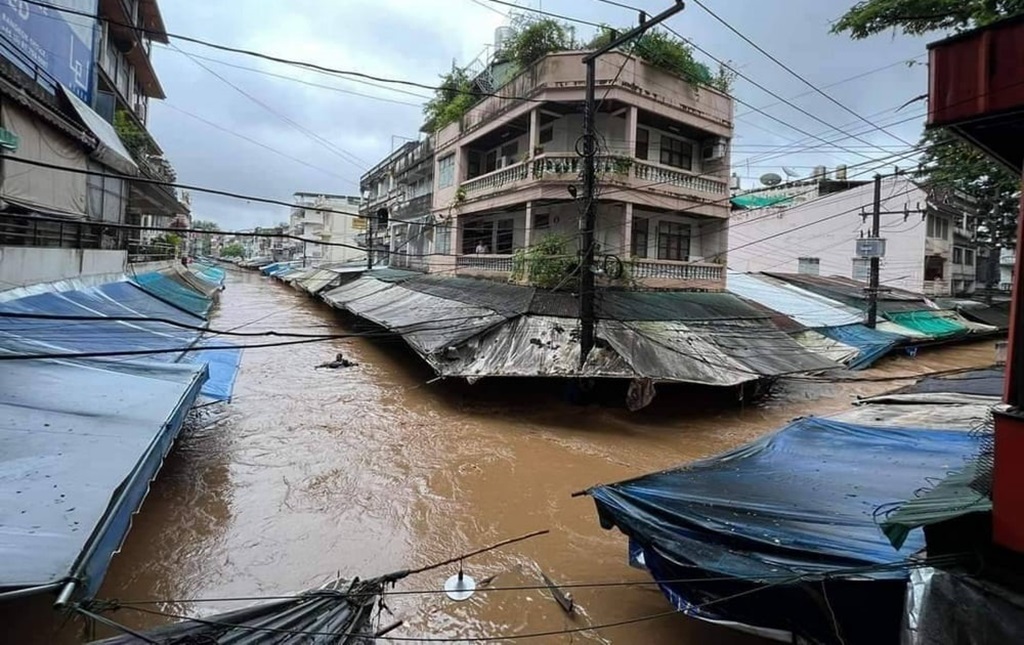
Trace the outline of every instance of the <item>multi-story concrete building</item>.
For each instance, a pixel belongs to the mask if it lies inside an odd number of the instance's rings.
[[[840,179],[828,178],[823,169],[815,178],[785,186],[749,191],[736,195],[730,230],[730,268],[742,272],[769,271],[843,276],[867,282],[870,261],[855,254],[856,239],[869,236],[874,195],[873,181],[847,181],[843,169],[839,169]],[[975,267],[978,249],[974,240],[975,222],[974,207],[966,198],[938,189],[927,190],[906,176],[883,178],[881,237],[886,239],[885,257],[880,260],[880,285],[938,296],[971,293],[975,287]]]
[[[358,248],[358,238],[366,229],[366,220],[358,216],[361,199],[357,196],[349,196],[304,192],[294,193],[295,205],[291,210],[289,233],[302,239],[286,241],[293,249],[292,257],[302,257],[312,266],[347,262],[365,256],[365,252]]]
[[[0,6],[0,143],[9,157],[0,167],[0,246],[47,247],[29,276],[3,275],[18,282],[69,276],[60,267],[79,266],[78,272],[122,271],[131,239],[141,244],[141,233],[114,228],[109,224],[142,223],[142,216],[166,217],[158,223],[169,226],[175,215],[188,211],[171,188],[122,179],[119,175],[173,180],[175,174],[144,127],[149,97],[164,97],[149,59],[150,38],[166,40],[156,0],[121,0],[116,2],[59,0],[43,5],[13,1]],[[69,261],[68,254],[77,255],[77,261]]]
[[[427,255],[432,250],[436,227],[431,214],[433,190],[433,137],[428,137],[419,141],[409,141],[393,152],[362,176],[360,183],[363,200],[360,212],[365,222],[373,224],[372,245],[380,258],[383,249],[391,266],[423,270],[427,269]]]
[[[733,103],[727,95],[705,87],[698,87],[626,53],[614,52],[602,57],[597,67],[598,189],[596,238],[599,256],[613,256],[627,265],[632,285],[676,289],[724,289],[729,209],[729,143],[733,130]],[[581,136],[585,70],[582,52],[561,52],[545,56],[433,136],[432,220],[423,225],[431,230],[430,242],[418,250],[429,258],[429,271],[507,279],[513,268],[513,254],[553,234],[565,236],[575,250],[582,204],[571,192],[581,195],[579,141]]]

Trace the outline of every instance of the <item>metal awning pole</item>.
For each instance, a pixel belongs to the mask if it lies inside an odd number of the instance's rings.
[[[72,579],[66,583],[58,596],[54,606],[59,609],[62,609],[67,606],[78,584],[77,580]]]

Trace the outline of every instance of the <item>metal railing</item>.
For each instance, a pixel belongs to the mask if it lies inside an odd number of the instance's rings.
[[[89,221],[69,220],[65,222],[43,221],[30,216],[6,215],[0,216],[0,246],[53,247],[83,249],[103,249],[102,223]]]
[[[634,259],[633,277],[639,279],[651,278],[670,279],[685,281],[704,281],[717,282],[724,281],[725,277],[724,266],[718,264],[682,262],[662,260]]]
[[[475,270],[499,273],[504,272],[511,272],[513,268],[513,255],[484,254],[469,254],[456,256],[456,269],[471,269]]]

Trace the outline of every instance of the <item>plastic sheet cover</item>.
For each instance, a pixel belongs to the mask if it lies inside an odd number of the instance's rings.
[[[974,307],[962,307],[958,309],[960,314],[966,318],[980,323],[992,326],[1001,331],[1007,331],[1009,327],[1010,302],[996,303],[990,306]]]
[[[860,324],[837,327],[820,328],[816,331],[832,339],[856,348],[860,351],[859,356],[847,363],[848,367],[855,370],[867,368],[904,341],[903,337],[875,329],[871,329]]]
[[[187,288],[194,290],[209,298],[214,298],[219,294],[220,286],[201,278],[195,273],[177,264],[167,269],[160,271],[162,274],[178,282]]]
[[[209,400],[230,402],[236,378],[240,368],[243,349],[232,344],[218,339],[206,339],[197,344],[197,348],[187,353],[182,360],[187,363],[198,364],[205,364],[208,369],[208,379],[204,384],[201,391],[202,396]],[[215,346],[219,349],[208,349]]]
[[[201,366],[135,362],[117,363],[21,360],[7,362],[0,372],[0,523],[4,528],[0,548],[0,589],[9,589],[49,584],[80,575],[87,596],[97,590],[111,557],[127,533],[131,516],[140,506],[152,480],[178,432],[185,414],[194,402],[207,371]]]
[[[149,272],[132,276],[132,281],[150,294],[183,310],[206,319],[213,304],[213,300],[156,272]]]
[[[804,348],[829,360],[841,364],[846,364],[860,356],[861,351],[857,348],[830,338],[813,330],[807,330],[791,334],[791,337]]]
[[[859,310],[763,275],[728,272],[727,277],[727,287],[730,292],[790,317],[807,328],[830,327],[861,323],[864,316]]]
[[[966,326],[939,310],[930,311],[890,312],[884,315],[890,320],[904,327],[919,331],[935,339],[943,339],[960,336],[964,336],[970,333]]]
[[[911,571],[911,583],[907,589],[906,610],[901,645],[992,645],[1019,642],[1024,630],[1024,596],[1017,591],[980,579],[968,572],[924,568]]]
[[[660,585],[678,609],[697,616],[777,629],[796,629],[820,642],[833,642],[836,622],[848,642],[861,642],[880,633],[891,642],[898,631],[907,570],[897,566],[925,545],[921,531],[912,532],[901,549],[895,550],[878,527],[875,515],[880,506],[909,498],[926,482],[962,465],[977,452],[980,440],[969,432],[854,425],[821,418],[803,418],[773,434],[722,455],[678,468],[591,489],[602,527],[618,527],[642,551],[644,563],[656,579],[679,581]],[[825,612],[820,578],[804,581],[801,576],[830,574],[828,595],[834,617]],[[756,588],[757,592],[701,610],[703,604]],[[864,621],[864,607],[871,606],[872,620]],[[701,582],[702,577],[735,579]]]

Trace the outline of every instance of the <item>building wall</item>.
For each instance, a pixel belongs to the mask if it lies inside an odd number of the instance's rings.
[[[855,239],[870,232],[870,214],[866,220],[861,213],[870,213],[873,200],[873,184],[809,200],[797,206],[738,211],[730,218],[728,263],[731,269],[742,272],[774,271],[796,273],[800,266],[799,258],[819,258],[819,274],[854,277]],[[886,256],[880,262],[880,281],[884,285],[922,292],[924,285],[924,260],[927,225],[921,214],[912,212],[906,222],[898,215],[882,215],[881,236],[887,240]],[[886,178],[882,185],[882,211],[895,211],[926,204],[926,193],[904,178]],[[928,240],[932,249],[940,251],[943,244],[938,240]],[[948,253],[953,227],[949,226],[950,239],[944,252]]]
[[[57,248],[18,247],[2,246],[0,250],[0,290],[41,283],[45,283],[96,275],[124,273],[128,253],[118,250],[88,250]]]

